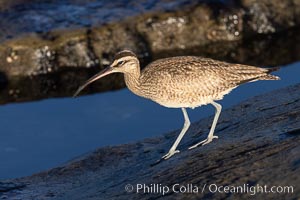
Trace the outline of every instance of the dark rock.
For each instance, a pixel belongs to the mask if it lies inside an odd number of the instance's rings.
[[[101,148],[93,152],[78,158],[62,166],[28,177],[0,182],[0,186],[8,182],[14,185],[23,185],[24,187],[5,190],[1,195],[8,198],[25,199],[83,199],[87,200],[106,199],[221,199],[229,198],[248,199],[250,195],[252,199],[297,199],[300,194],[299,184],[300,180],[300,167],[299,163],[300,157],[300,108],[300,84],[298,84],[263,95],[255,97],[222,112],[216,132],[219,138],[211,143],[193,150],[186,150],[189,146],[205,138],[211,125],[212,117],[207,118],[193,124],[179,147],[181,153],[177,154],[168,160],[156,163],[159,158],[166,153],[178,134],[177,130],[164,136],[130,144]],[[294,191],[277,193],[266,193],[258,192],[253,196],[253,188],[244,194],[209,192],[209,188],[213,188],[214,184],[221,186],[242,186],[249,187],[258,185],[262,186],[266,185],[268,189],[273,186],[292,186]],[[150,187],[152,183],[159,186],[172,188],[175,183],[185,187],[189,184],[199,187],[199,193],[179,193],[169,192],[164,195],[160,192],[152,192],[145,194],[142,190],[138,195],[136,191],[136,184],[145,184]],[[130,183],[133,187],[133,192],[126,192],[125,188]]]
[[[26,186],[23,184],[18,184],[10,182],[0,182],[0,191],[1,193],[10,191],[11,190],[21,189],[22,188]]]
[[[247,20],[245,24],[245,28],[249,30],[249,34],[265,33],[264,34],[276,32],[283,29],[287,26],[294,26],[299,24],[300,10],[299,8],[300,2],[296,0],[288,1],[284,1],[276,0],[272,1],[264,0],[260,1],[246,0],[241,0],[241,6],[245,8],[246,13],[245,17]]]
[[[7,79],[5,75],[6,74],[4,74],[0,72],[0,90],[1,88],[2,90],[3,86],[4,88],[7,83]]]

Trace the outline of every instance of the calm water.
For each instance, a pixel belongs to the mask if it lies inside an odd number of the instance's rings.
[[[154,137],[181,127],[183,123],[183,117],[180,109],[168,109],[160,106],[148,100],[136,96],[126,89],[114,92],[110,92],[76,98],[77,99],[70,98],[50,99],[37,102],[13,104],[0,106],[1,131],[0,134],[0,179],[4,179],[30,175],[36,172],[54,167],[84,153],[103,146],[127,143],[143,139],[149,137]],[[229,94],[221,102],[225,109],[247,98],[279,88],[300,82],[300,62],[288,65],[275,74],[279,75],[283,79],[280,81],[262,81],[246,84],[239,87]],[[213,114],[214,110],[212,106],[206,106],[193,110],[188,110],[190,115],[191,121],[197,121],[202,118]]]

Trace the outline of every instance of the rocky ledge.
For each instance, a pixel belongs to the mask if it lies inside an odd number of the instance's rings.
[[[207,145],[191,150],[187,150],[188,147],[205,138],[209,130],[212,120],[212,116],[193,124],[179,147],[181,153],[177,154],[168,160],[157,162],[160,157],[165,154],[178,135],[179,131],[172,132],[161,137],[148,139],[135,143],[101,148],[95,151],[77,158],[62,166],[27,177],[0,182],[0,199],[53,199],[57,200],[82,199],[88,200],[105,199],[219,199],[229,198],[248,199],[250,195],[252,199],[297,199],[300,194],[300,145],[300,83],[260,96],[254,97],[222,112],[216,132],[220,138]],[[279,186],[279,193],[266,193],[258,192],[253,196],[253,189],[243,194],[213,192],[214,185],[223,186],[240,186],[244,187],[265,186],[269,189],[273,186]],[[158,188],[167,187],[171,188],[176,184],[187,188],[189,184],[200,189],[182,193],[173,192],[172,189],[164,194],[154,187]],[[145,194],[141,189],[138,194],[136,184],[145,184],[154,190]],[[290,190],[282,188],[286,186],[290,186]]]
[[[27,101],[51,97],[68,96],[72,95],[79,85],[97,71],[109,64],[114,54],[121,49],[128,48],[136,52],[141,60],[143,66],[153,59],[174,55],[200,55],[228,61],[258,65],[278,65],[292,62],[299,59],[299,48],[295,47],[299,40],[299,29],[289,30],[298,26],[300,22],[300,0],[277,1],[259,0],[239,0],[237,1],[181,1],[180,8],[170,10],[150,11],[143,14],[132,16],[120,21],[113,21],[103,25],[91,24],[87,27],[60,30],[51,29],[46,32],[37,31],[33,32],[26,29],[26,33],[1,42],[0,49],[0,104],[18,101]],[[125,87],[121,76],[117,75],[109,79],[104,79],[93,85],[87,92],[92,92],[108,90]],[[7,9],[15,4],[5,4],[3,9]],[[94,8],[102,7],[98,4],[89,7]],[[82,2],[78,0],[75,4]]]

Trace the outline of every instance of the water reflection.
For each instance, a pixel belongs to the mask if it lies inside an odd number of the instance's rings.
[[[59,165],[70,159],[83,153],[94,149],[103,146],[127,143],[149,137],[157,136],[175,129],[181,128],[183,121],[180,109],[170,109],[162,107],[150,101],[134,95],[126,89],[114,92],[110,92],[80,97],[75,99],[71,98],[50,99],[37,102],[4,105],[0,107],[1,128],[0,139],[0,179],[10,178],[24,176]],[[289,65],[278,72],[273,73],[282,77],[282,81],[262,81],[246,84],[236,89],[221,102],[224,108],[226,108],[252,96],[264,93],[282,87],[300,82],[299,76],[300,70],[300,62]],[[202,118],[213,114],[214,110],[210,105],[193,110],[188,110],[192,122]],[[221,138],[226,136],[219,135]]]

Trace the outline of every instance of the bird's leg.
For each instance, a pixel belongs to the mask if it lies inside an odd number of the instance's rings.
[[[212,125],[212,126],[208,135],[208,137],[204,140],[188,148],[191,149],[192,149],[200,145],[204,145],[210,143],[214,138],[218,138],[218,136],[215,136],[213,135],[215,130],[216,125],[221,112],[222,106],[219,104],[215,102],[210,103],[216,108],[216,110],[214,118]]]
[[[175,149],[177,148],[177,147],[183,137],[188,129],[190,125],[190,121],[187,113],[185,108],[182,108],[182,110],[184,117],[184,121],[185,119],[184,125],[179,135],[174,143],[167,154],[162,157],[163,159],[167,159],[174,155],[175,153],[179,153],[180,151]]]

